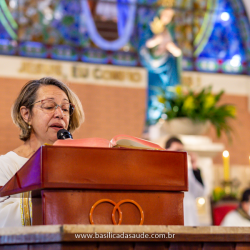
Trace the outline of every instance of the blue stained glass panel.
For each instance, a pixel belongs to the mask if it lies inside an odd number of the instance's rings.
[[[18,8],[18,4],[17,0],[3,0],[5,1],[0,1],[0,39],[15,40],[17,39],[17,30],[18,26],[17,24]]]
[[[96,45],[91,37],[87,26],[88,20],[82,6],[82,2],[88,2],[98,33],[100,30],[102,17],[97,12],[96,7],[102,0],[48,0],[44,1],[28,0],[0,0],[0,54],[41,57],[75,61],[79,60],[125,65],[142,65],[143,61],[139,61],[138,55],[147,40],[153,37],[150,24],[163,8],[158,5],[165,0],[136,0],[136,15],[132,32],[129,41],[117,52],[110,52]],[[183,69],[188,70],[240,74],[250,73],[250,25],[241,0],[174,0],[175,15],[170,29],[173,39],[182,50],[183,56]],[[117,7],[117,13],[123,14],[112,20],[113,29],[111,41],[117,34],[121,35],[121,23],[124,28],[128,20],[129,0],[108,1],[113,10]],[[88,54],[87,49],[92,49]],[[123,4],[127,5],[122,9]]]
[[[208,37],[207,41],[202,41],[205,43],[201,51],[196,50],[195,57],[197,57],[196,66],[199,71],[215,72],[234,73],[244,73],[245,69],[246,59],[246,55],[243,42],[240,31],[240,28],[237,21],[237,12],[233,9],[230,1],[222,0],[217,0],[216,6],[214,10],[210,10],[211,19],[213,19],[213,22],[208,23],[207,30],[211,24],[212,30],[210,37]],[[210,67],[205,67],[205,62],[206,58],[208,63],[211,58],[218,61],[216,67],[212,67],[209,63]],[[202,43],[198,46],[202,47]],[[204,62],[203,65],[199,63]]]
[[[81,9],[80,2],[77,0],[62,0],[57,3],[57,4],[54,11],[54,17],[50,24],[52,28],[58,31],[63,39],[63,42],[66,44],[76,45],[80,45],[81,43],[82,38],[80,33],[79,33],[81,17]]]
[[[19,2],[19,11],[18,26],[19,24],[18,34],[19,40],[24,41],[31,41],[44,43],[49,44],[62,44],[75,46],[79,46],[86,38],[79,33],[81,25],[81,8],[79,0],[59,0],[41,1],[23,0]]]

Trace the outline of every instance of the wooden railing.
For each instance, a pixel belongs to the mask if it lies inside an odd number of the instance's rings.
[[[96,226],[88,225],[57,225],[53,226],[39,226],[16,228],[10,228],[0,229],[0,249],[13,249],[18,250],[37,249],[51,249],[55,250],[64,249],[86,249],[105,250],[126,249],[130,250],[134,249],[139,250],[159,249],[172,250],[233,250],[246,250],[250,249],[250,228],[244,228],[208,227],[194,227],[172,226],[120,226],[100,225]]]

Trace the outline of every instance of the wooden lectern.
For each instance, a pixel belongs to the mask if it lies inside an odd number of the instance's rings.
[[[90,224],[89,214],[93,205],[102,199],[112,200],[114,204],[107,202],[100,203],[94,210],[92,215],[94,224],[112,224],[112,213],[115,204],[121,201],[125,203],[120,205],[115,214],[115,220],[117,224],[122,212],[122,224],[139,225],[141,218],[141,213],[135,203],[143,210],[144,220],[144,225],[183,225],[183,192],[188,190],[187,169],[187,152],[174,152],[168,151],[110,148],[71,147],[57,146],[42,146],[0,191],[0,196],[4,196],[31,191],[32,197],[32,225],[79,224]],[[126,201],[132,200],[134,204]]]

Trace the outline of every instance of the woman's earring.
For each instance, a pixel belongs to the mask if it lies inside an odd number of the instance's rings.
[[[31,125],[29,123],[28,127],[29,131],[31,129]]]

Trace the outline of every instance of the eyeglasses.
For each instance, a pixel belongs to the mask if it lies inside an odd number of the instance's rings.
[[[64,116],[70,116],[72,115],[74,111],[75,105],[74,105],[70,103],[64,103],[61,105],[59,105],[54,101],[50,99],[46,99],[35,102],[34,104],[41,102],[41,106],[42,110],[46,113],[54,113],[59,106]]]

